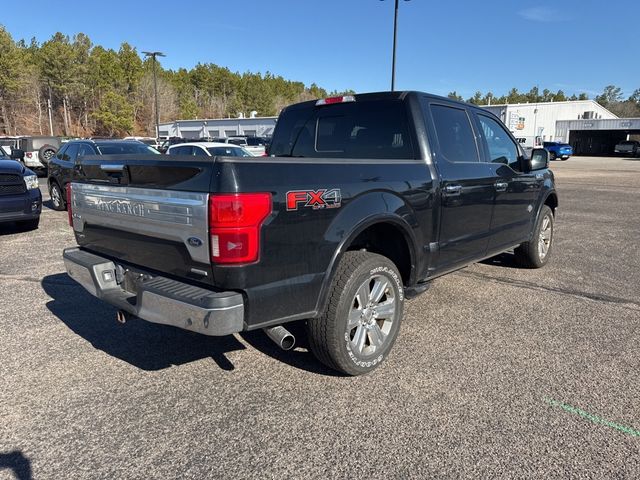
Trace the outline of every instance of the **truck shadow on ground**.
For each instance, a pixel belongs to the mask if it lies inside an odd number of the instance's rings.
[[[0,236],[8,235],[25,233],[26,232],[33,231],[34,229],[19,225],[20,224],[8,222],[4,224],[0,224]]]
[[[479,263],[488,265],[501,267],[519,269],[523,268],[517,263],[515,255],[511,253],[502,253],[495,256],[484,260]]]
[[[97,299],[87,292],[65,273],[46,276],[42,281],[43,290],[52,298],[47,304],[47,308],[75,333],[90,342],[94,347],[143,370],[154,371],[211,357],[221,369],[231,371],[236,367],[226,358],[225,353],[247,348],[233,336],[217,337],[210,337],[186,331],[173,327],[149,323],[139,319],[132,319],[123,325],[116,321],[116,309]]]
[[[124,325],[116,321],[116,309],[91,295],[66,274],[61,273],[44,277],[42,284],[43,289],[52,299],[46,304],[49,310],[75,333],[91,343],[95,348],[143,370],[154,371],[211,357],[221,369],[230,371],[236,368],[226,357],[225,353],[247,349],[235,336],[211,337],[137,319],[128,320]],[[241,338],[258,351],[281,362],[302,370],[320,374],[334,376],[338,374],[322,365],[308,349],[303,321],[288,326],[296,338],[296,349],[289,351],[280,350],[261,330],[240,333]]]
[[[296,343],[294,349],[287,351],[281,349],[260,330],[239,333],[241,337],[254,348],[263,354],[271,357],[278,361],[296,368],[321,375],[337,377],[341,376],[345,376],[325,366],[317,360],[309,348],[305,329],[304,320],[287,324],[286,327],[296,338]]]
[[[42,202],[43,207],[44,207],[51,210],[56,211],[53,206],[53,204],[51,200],[50,199]]]
[[[32,475],[31,462],[20,450],[15,450],[10,452],[0,452],[0,471],[5,470],[12,472],[14,477],[19,480],[32,480]]]

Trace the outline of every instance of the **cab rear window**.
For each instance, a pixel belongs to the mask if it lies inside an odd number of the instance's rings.
[[[390,100],[370,102],[353,102],[323,106],[293,109],[283,112],[276,127],[270,151],[270,155],[317,158],[399,159],[410,159],[415,158],[410,136],[409,124],[404,102]]]

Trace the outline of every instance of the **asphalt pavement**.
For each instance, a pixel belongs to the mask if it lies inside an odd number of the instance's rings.
[[[213,339],[135,319],[122,326],[115,321],[115,309],[93,298],[65,274],[61,251],[75,242],[64,213],[45,207],[38,231],[24,232],[0,226],[0,478],[341,478],[399,479],[413,478],[640,478],[640,159],[574,157],[564,162],[552,162],[561,199],[551,263],[540,271],[517,268],[508,253],[438,279],[425,295],[408,302],[399,338],[389,359],[371,375],[355,378],[341,377],[319,365],[304,346],[282,353],[261,331]]]

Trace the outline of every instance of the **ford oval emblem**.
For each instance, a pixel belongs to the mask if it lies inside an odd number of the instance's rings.
[[[203,242],[199,238],[195,237],[191,237],[187,239],[187,241],[190,246],[197,247],[202,246]]]

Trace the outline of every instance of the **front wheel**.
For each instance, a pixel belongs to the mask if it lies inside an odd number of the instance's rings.
[[[537,223],[531,241],[523,243],[515,249],[516,260],[523,266],[530,268],[539,268],[543,266],[547,263],[553,247],[554,223],[554,217],[553,212],[549,206],[543,205],[539,215]]]
[[[311,350],[320,361],[329,367],[349,375],[358,375],[368,373],[378,366],[390,352],[399,331],[404,302],[404,295],[401,277],[395,265],[387,257],[363,251],[351,251],[345,253],[338,266],[329,295],[328,307],[325,313],[319,318],[308,320],[307,331]]]
[[[50,195],[53,208],[58,211],[62,211],[66,209],[65,200],[60,187],[56,182],[52,182],[50,186]]]

